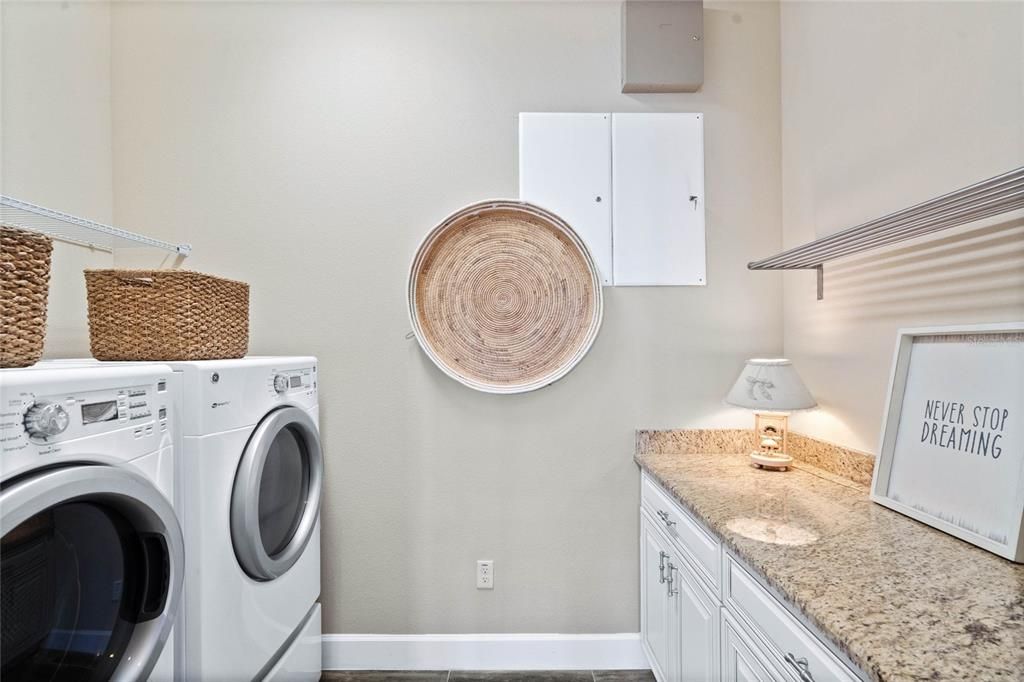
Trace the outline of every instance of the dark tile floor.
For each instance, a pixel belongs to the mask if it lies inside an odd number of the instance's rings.
[[[322,674],[321,682],[653,682],[655,678],[649,670],[577,671],[454,671],[326,671]]]

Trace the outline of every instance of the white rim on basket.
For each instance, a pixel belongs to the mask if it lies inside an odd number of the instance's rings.
[[[437,367],[450,377],[462,384],[479,391],[498,394],[510,394],[528,392],[548,386],[564,376],[578,364],[591,348],[597,336],[603,318],[603,294],[597,268],[586,245],[565,221],[553,213],[533,204],[513,199],[494,199],[468,205],[450,215],[428,233],[418,247],[412,260],[407,281],[407,312],[412,329],[419,346]],[[417,280],[425,259],[435,242],[455,223],[467,217],[505,210],[518,211],[542,219],[559,231],[578,249],[589,271],[592,289],[591,320],[580,346],[557,369],[533,380],[520,383],[489,383],[458,373],[435,351],[426,337],[417,313]]]

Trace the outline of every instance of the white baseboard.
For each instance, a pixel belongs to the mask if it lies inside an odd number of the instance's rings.
[[[642,649],[639,633],[616,634],[449,634],[427,635],[323,634],[323,669],[328,670],[469,670],[648,669],[649,665]]]

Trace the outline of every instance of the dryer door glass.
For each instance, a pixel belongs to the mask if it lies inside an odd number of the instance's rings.
[[[259,488],[259,515],[260,537],[265,551],[272,557],[279,555],[293,538],[302,514],[308,494],[310,466],[308,450],[301,435],[291,426],[280,429],[274,437],[268,449]]]
[[[255,429],[242,456],[236,476],[231,503],[231,532],[236,556],[246,573],[257,580],[272,580],[283,574],[298,560],[311,537],[317,532],[323,464],[318,428],[312,418],[304,410],[294,407],[284,407],[269,413]]]

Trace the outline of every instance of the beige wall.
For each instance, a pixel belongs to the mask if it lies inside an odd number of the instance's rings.
[[[638,630],[637,520],[638,474],[631,460],[635,427],[748,423],[749,417],[720,404],[745,357],[781,351],[780,276],[746,272],[746,261],[780,247],[778,7],[770,3],[707,3],[706,13],[707,85],[698,95],[619,95],[619,8],[617,3],[500,3],[299,3],[117,4],[113,12],[113,101],[115,218],[127,224],[146,224],[166,239],[191,241],[195,249],[186,266],[252,282],[252,352],[314,353],[322,362],[322,421],[328,464],[323,524],[325,629],[329,632],[634,632]],[[590,355],[563,381],[530,395],[494,396],[472,392],[442,375],[409,339],[404,293],[408,264],[421,237],[447,213],[474,200],[516,194],[516,113],[554,111],[706,111],[708,287],[607,289],[604,327]],[[495,559],[496,590],[475,590],[475,559]]]
[[[812,273],[779,274],[746,272],[745,262],[927,197],[1019,165],[1024,152],[1024,3],[783,3],[763,3],[706,3],[706,86],[697,95],[619,95],[617,3],[213,3],[3,3],[3,191],[196,246],[187,266],[252,282],[253,353],[316,353],[323,366],[323,426],[329,466],[323,527],[325,628],[330,632],[605,632],[637,630],[636,471],[630,460],[633,428],[748,424],[748,415],[721,407],[721,399],[745,357],[783,351],[791,356],[824,409],[793,418],[804,432],[870,450],[875,448],[895,331],[899,326],[1024,319],[1024,218],[974,226],[826,267],[826,300],[816,303]],[[592,353],[564,381],[531,395],[491,397],[464,389],[434,369],[406,334],[403,280],[420,237],[447,212],[476,199],[515,194],[515,113],[525,110],[706,112],[709,287],[606,290],[606,322]],[[87,350],[80,268],[109,263],[111,257],[65,246],[56,253],[48,354],[79,355]],[[496,560],[496,590],[476,592],[472,573],[477,558]],[[118,264],[170,265],[164,255],[120,252]]]
[[[0,193],[106,223],[113,217],[110,74],[110,6],[105,3],[5,2],[0,3],[0,117]],[[47,336],[44,351],[47,357],[79,357],[88,355],[84,280],[80,271],[87,267],[110,267],[111,254],[57,242],[52,257]]]
[[[1024,2],[785,3],[781,11],[783,221],[785,246],[789,247],[1019,166],[1024,162]],[[896,330],[901,327],[1024,319],[1024,211],[912,243],[850,258],[825,267],[825,300],[816,302],[813,272],[785,275],[785,349],[824,409],[794,417],[794,426],[804,432],[874,452],[877,446]]]

